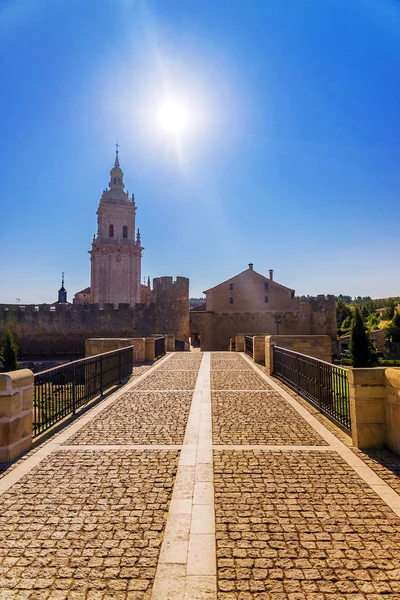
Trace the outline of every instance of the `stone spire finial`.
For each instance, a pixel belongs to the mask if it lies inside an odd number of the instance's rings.
[[[123,172],[121,168],[120,168],[118,148],[119,148],[119,144],[117,142],[116,147],[116,153],[114,165],[110,172],[110,176],[111,176],[109,185],[110,189],[118,189],[123,190],[124,186],[123,179]]]
[[[150,276],[148,276],[147,286],[150,291],[151,284],[150,283]]]
[[[139,247],[141,243],[141,240],[140,231],[138,227],[136,239],[136,243]]]

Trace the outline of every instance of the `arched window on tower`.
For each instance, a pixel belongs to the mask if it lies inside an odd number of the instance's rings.
[[[109,226],[109,237],[112,238],[114,237],[114,226],[115,225],[111,224]]]
[[[117,182],[117,178],[115,176],[114,178],[114,184],[118,183]]]
[[[125,226],[123,226],[123,239],[127,239],[128,237],[128,228],[125,224]]]

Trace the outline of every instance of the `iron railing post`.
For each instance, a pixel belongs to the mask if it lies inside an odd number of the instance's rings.
[[[75,415],[76,409],[75,393],[76,385],[76,375],[75,364],[73,364],[73,368],[72,387],[72,414]]]
[[[103,357],[101,354],[100,359],[100,374],[99,372],[100,378],[100,395],[103,396]]]
[[[119,383],[121,383],[122,379],[122,350],[118,355],[118,361],[119,379]]]

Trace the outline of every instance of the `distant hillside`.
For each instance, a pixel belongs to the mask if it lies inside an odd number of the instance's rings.
[[[190,308],[191,310],[199,306],[200,305],[205,304],[206,300],[205,298],[189,298]]]

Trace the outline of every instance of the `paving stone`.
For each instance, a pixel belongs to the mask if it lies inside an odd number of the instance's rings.
[[[156,444],[182,444],[192,398],[192,392],[140,392],[133,388],[101,413],[66,441],[65,444]]]
[[[287,599],[293,594],[301,594],[306,598],[361,598],[371,600],[379,593],[397,599],[399,592],[397,577],[400,572],[400,521],[395,515],[335,452],[320,453],[307,451],[289,453],[253,451],[216,451],[214,453],[214,469],[219,600],[226,600],[226,592],[235,600],[241,599],[244,588],[241,582],[248,581],[251,598],[281,597]]]
[[[135,389],[156,390],[193,390],[195,387],[197,376],[197,371],[168,371],[166,370],[162,372],[158,369],[153,375],[149,375],[145,380],[138,385]]]
[[[213,444],[238,444],[299,445],[328,445],[325,441],[314,431],[277,392],[212,392]]]
[[[76,451],[59,451],[51,455],[0,498],[0,591],[12,590],[13,598],[33,598],[62,597],[66,590],[69,598],[85,598],[91,591],[91,597],[127,598],[128,591],[139,591],[143,600],[150,598],[151,587],[156,568],[178,461],[178,451],[156,451],[146,452],[125,450],[104,452]]]
[[[256,373],[251,371],[250,372],[230,371],[215,371],[211,370],[211,389],[214,390],[254,390],[271,389],[269,385]]]

